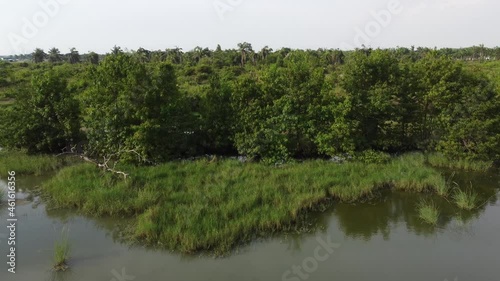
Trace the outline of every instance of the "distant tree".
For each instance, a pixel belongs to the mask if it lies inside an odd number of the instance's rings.
[[[213,53],[213,59],[214,65],[215,65],[219,68],[223,68],[226,64],[227,66],[226,58],[227,60],[227,55],[225,51],[223,51],[220,45],[217,45],[216,49]]]
[[[150,62],[156,63],[165,62],[165,61],[167,58],[167,53],[164,51],[158,50],[154,50],[156,51],[151,51],[150,58]]]
[[[48,57],[49,62],[54,63],[56,63],[62,61],[62,58],[59,49],[58,49],[54,47],[49,50]]]
[[[124,53],[122,49],[121,48],[121,47],[115,45],[112,49],[111,52],[112,55],[117,55],[123,53]]]
[[[339,50],[334,50],[331,55],[332,57],[332,64],[336,65],[343,64],[345,59],[345,55],[343,51]]]
[[[136,52],[137,57],[138,57],[141,62],[149,62],[151,59],[151,51],[145,49],[141,47]]]
[[[183,61],[183,56],[184,54],[182,48],[176,47],[175,48],[166,50],[167,56],[173,64],[181,64]]]
[[[480,44],[479,47],[479,54],[480,60],[484,60],[485,56],[486,49],[484,45],[485,44]]]
[[[260,55],[260,59],[265,62],[267,58],[269,55],[273,50],[267,46],[266,46],[262,48],[259,54]]]
[[[198,63],[203,56],[203,48],[199,46],[198,46],[194,48],[193,52],[196,64],[197,63]]]
[[[91,52],[87,54],[87,61],[92,64],[97,65],[99,62],[99,56],[98,54],[94,52]]]
[[[238,43],[238,45],[239,51],[241,55],[241,66],[244,66],[247,61],[248,56],[249,56],[253,54],[253,49],[251,44],[246,42],[242,42],[244,43]]]
[[[284,47],[286,48],[283,48],[278,51],[282,58],[285,58],[292,50],[290,48]]]
[[[44,49],[36,48],[32,55],[32,59],[34,63],[40,63],[44,61],[47,56],[47,54],[42,50]]]
[[[80,63],[80,55],[79,53],[75,48],[71,48],[70,51],[69,58],[69,62],[72,64]]]

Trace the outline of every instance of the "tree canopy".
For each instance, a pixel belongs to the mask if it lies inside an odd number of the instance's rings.
[[[179,48],[153,51],[142,48],[128,53],[116,46],[104,57],[92,52],[81,58],[76,48],[71,49],[65,64],[42,63],[47,55],[40,48],[32,55],[38,67],[30,67],[31,83],[15,82],[4,78],[0,83],[16,89],[15,104],[0,108],[1,119],[11,125],[1,129],[0,146],[25,148],[33,152],[56,152],[69,143],[84,141],[86,153],[98,157],[116,154],[121,158],[134,162],[153,163],[206,154],[242,155],[275,163],[297,158],[328,157],[371,150],[395,153],[418,150],[443,152],[451,158],[500,159],[500,98],[499,75],[476,69],[489,60],[496,59],[498,48],[443,49],[437,50],[423,48],[361,49],[353,51],[272,49],[267,46],[255,52],[251,44],[243,42],[234,49],[223,50],[219,45],[215,51],[201,47],[185,52]],[[62,61],[62,55],[54,48],[49,51],[48,60],[53,63]],[[3,63],[0,70],[6,73],[13,71]],[[14,133],[15,141],[7,136]]]

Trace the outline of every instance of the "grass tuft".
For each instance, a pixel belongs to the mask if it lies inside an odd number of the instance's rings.
[[[418,212],[420,219],[421,219],[425,222],[432,225],[437,225],[440,213],[436,205],[432,202],[428,202],[424,200],[418,204]]]
[[[68,269],[68,264],[67,262],[69,258],[71,248],[70,247],[68,236],[69,232],[67,229],[63,229],[62,231],[60,240],[59,240],[55,242],[54,251],[54,270],[57,271],[64,271]]]
[[[460,208],[464,210],[468,210],[469,211],[474,209],[477,208],[478,202],[479,201],[478,194],[474,192],[471,190],[462,190],[458,189],[453,196],[453,199],[456,205]]]

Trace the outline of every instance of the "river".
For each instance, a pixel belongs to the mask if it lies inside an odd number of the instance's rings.
[[[190,256],[136,246],[128,246],[118,239],[119,226],[128,223],[124,219],[92,218],[79,215],[73,211],[49,210],[43,200],[36,196],[28,196],[31,189],[43,183],[44,178],[19,176],[17,214],[19,219],[16,231],[17,247],[16,274],[7,273],[7,228],[7,208],[4,203],[0,210],[0,251],[2,263],[0,280],[17,281],[40,280],[95,281],[169,280],[204,281],[308,280],[387,281],[460,281],[500,281],[500,202],[498,198],[500,177],[492,174],[460,173],[454,177],[462,185],[471,183],[481,192],[482,207],[472,212],[461,212],[445,200],[431,195],[384,191],[376,198],[358,204],[337,204],[328,210],[311,216],[311,223],[316,225],[315,233],[278,236],[256,241],[242,246],[225,258],[214,258],[207,254]],[[59,237],[63,228],[68,228],[71,247],[70,269],[62,274],[51,271],[54,243]],[[424,197],[430,197],[438,203],[442,213],[437,227],[429,226],[421,222],[416,212],[416,204]],[[5,181],[0,181],[0,188],[6,188]]]

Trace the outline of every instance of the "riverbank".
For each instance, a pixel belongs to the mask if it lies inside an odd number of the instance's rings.
[[[133,222],[127,234],[127,240],[189,253],[205,250],[218,254],[226,253],[239,244],[284,231],[308,231],[310,227],[307,217],[311,211],[322,211],[336,201],[354,202],[375,196],[378,190],[385,188],[414,192],[432,192],[445,197],[450,195],[450,187],[441,173],[429,164],[441,167],[458,167],[471,170],[482,170],[490,168],[487,162],[450,161],[439,155],[408,154],[392,159],[385,163],[346,162],[341,164],[323,160],[311,160],[300,163],[292,163],[276,167],[257,163],[242,163],[236,160],[201,160],[172,162],[154,167],[121,167],[131,176],[126,180],[109,173],[105,173],[88,163],[75,164],[73,158],[63,159],[52,156],[29,156],[20,152],[0,152],[0,170],[15,170],[20,174],[41,174],[60,170],[55,176],[42,186],[51,208],[74,208],[87,215],[96,216],[133,217]]]
[[[420,154],[408,154],[392,160],[385,164],[368,164],[352,162],[341,164],[318,160],[273,167],[257,163],[241,163],[235,160],[227,160],[212,162],[205,160],[171,163],[155,167],[127,168],[132,177],[127,182],[110,174],[103,173],[91,165],[85,164],[65,168],[42,187],[50,197],[50,206],[54,208],[76,208],[87,215],[135,217],[130,234],[131,238],[149,244],[187,253],[206,250],[219,254],[229,251],[236,245],[277,232],[304,229],[307,213],[316,210],[322,210],[336,200],[344,202],[354,202],[371,196],[382,187],[415,192],[434,192],[444,196],[448,194],[447,182],[438,171],[426,165],[424,156]]]
[[[31,175],[39,176],[49,172],[54,172],[71,163],[75,162],[68,158],[58,157],[51,155],[29,155],[21,151],[10,151],[0,150],[0,177],[6,177],[9,171],[14,171],[18,174]]]

